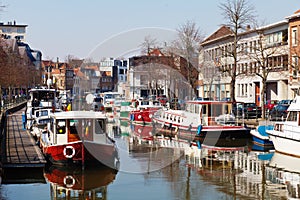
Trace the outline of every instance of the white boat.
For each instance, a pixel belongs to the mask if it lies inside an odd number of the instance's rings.
[[[220,139],[232,140],[250,138],[250,129],[239,123],[236,117],[232,114],[233,106],[233,102],[217,101],[185,101],[185,110],[175,110],[171,109],[167,110],[158,110],[153,117],[153,121],[159,124],[162,128],[172,132],[177,135],[184,138],[191,140],[191,136],[199,139],[203,143],[212,146],[216,146],[216,144],[220,142]],[[240,144],[241,146],[246,145],[244,144]]]
[[[107,126],[107,118],[104,113],[92,111],[67,111],[69,112],[50,113],[51,122],[48,125],[48,131],[43,131],[42,135],[40,138],[40,146],[46,158],[54,164],[60,164],[64,165],[73,164],[79,164],[92,163],[96,161],[106,165],[113,166],[118,158],[118,153],[113,139],[109,137],[106,130]]]
[[[51,112],[62,112],[62,110],[57,109],[53,110],[52,108],[39,108],[41,109],[36,109],[34,110],[34,114],[35,118],[32,121],[32,126],[31,131],[30,131],[34,138],[39,139],[45,126],[50,122],[50,118],[49,116]]]
[[[265,131],[268,133],[276,151],[279,152],[286,154],[300,157],[300,96],[297,96],[292,102],[287,110],[288,112],[287,116],[286,121],[282,122],[275,122],[274,127],[274,129]]]
[[[36,110],[48,108],[53,110],[56,106],[56,97],[58,93],[55,89],[41,88],[34,88],[29,91],[29,99],[27,103],[26,114],[26,127],[28,130],[32,130],[32,127],[33,123],[37,116],[35,114],[37,113]]]

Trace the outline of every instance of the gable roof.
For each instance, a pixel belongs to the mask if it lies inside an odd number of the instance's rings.
[[[230,28],[224,25],[221,27],[216,31],[208,37],[205,39],[204,40],[201,44],[205,44],[211,41],[214,41],[220,38],[223,38],[227,36],[232,36],[233,33]]]

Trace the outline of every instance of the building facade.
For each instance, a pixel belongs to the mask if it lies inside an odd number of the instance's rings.
[[[288,42],[288,32],[289,24],[287,19],[276,23],[254,29],[248,27],[246,31],[238,34],[237,47],[236,81],[235,88],[235,100],[243,102],[255,103],[261,107],[262,88],[266,86],[266,99],[279,100],[292,98],[292,91],[288,83],[288,57],[289,53]],[[230,98],[230,86],[231,78],[228,72],[234,68],[233,52],[233,45],[234,35],[228,27],[223,26],[202,42],[203,52],[200,59],[201,63],[203,83],[199,96],[216,99]],[[264,78],[266,83],[264,86]]]
[[[293,92],[293,96],[298,95],[300,94],[299,88],[300,90],[300,68],[299,64],[300,48],[300,10],[298,10],[292,15],[286,18],[288,20],[289,24],[289,36],[290,40],[289,47],[290,52],[289,55],[290,68],[289,69],[289,85]]]
[[[26,29],[27,25],[21,25],[16,23],[16,21],[12,21],[14,22],[7,22],[6,24],[2,22],[0,22],[0,34],[6,39],[16,39],[22,42],[26,42]]]

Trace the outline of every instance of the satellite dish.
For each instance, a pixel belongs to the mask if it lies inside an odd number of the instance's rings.
[[[92,104],[94,100],[94,95],[93,94],[89,94],[86,96],[86,100],[87,104]]]

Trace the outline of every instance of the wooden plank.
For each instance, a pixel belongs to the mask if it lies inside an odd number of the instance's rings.
[[[21,110],[7,115],[7,124],[4,155],[3,160],[3,168],[9,168],[14,167],[18,168],[29,167],[43,167],[46,163],[46,161],[38,146],[36,145],[34,140],[31,135],[28,131],[23,129],[22,118],[22,113],[26,110],[21,108]]]

